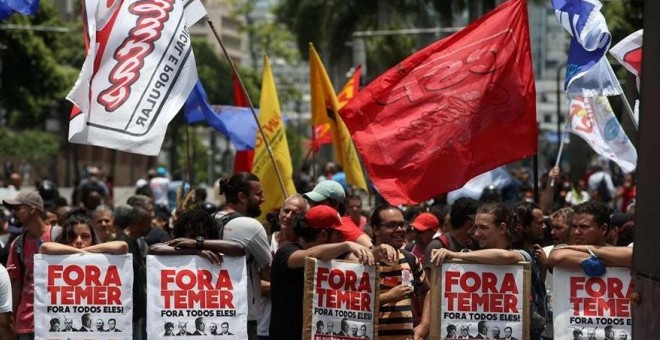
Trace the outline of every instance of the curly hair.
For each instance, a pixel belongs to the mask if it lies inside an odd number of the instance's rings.
[[[252,173],[244,172],[238,172],[232,176],[228,179],[220,179],[220,188],[219,192],[221,195],[224,194],[227,202],[230,203],[236,203],[239,201],[238,197],[241,192],[247,195],[249,194],[250,190],[249,182],[254,181],[260,181],[258,177]]]
[[[173,232],[174,238],[184,237],[189,238],[194,238],[198,236],[201,236],[207,239],[218,239],[219,237],[218,225],[215,219],[200,207],[198,207],[187,211],[180,215],[174,223]]]
[[[301,238],[306,242],[310,242],[314,241],[323,230],[321,229],[315,229],[310,227],[305,218],[305,214],[300,213],[295,216],[292,229],[296,235]]]
[[[88,226],[92,237],[92,245],[95,245],[99,243],[96,233],[93,227],[93,223],[89,212],[86,208],[82,207],[80,208],[76,208],[70,211],[67,215],[64,223],[62,227],[63,229],[62,233],[56,238],[55,242],[62,244],[71,244],[75,238],[74,227],[80,224],[84,224]]]

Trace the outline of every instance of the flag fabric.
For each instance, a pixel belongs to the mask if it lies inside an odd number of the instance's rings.
[[[338,102],[338,106],[340,109],[351,99],[356,95],[359,89],[361,74],[361,65],[359,65],[354,71],[351,77],[337,96]],[[332,143],[332,135],[330,125],[328,122],[314,126],[314,132],[312,144],[312,148],[314,152],[318,152],[320,146]]]
[[[366,183],[358,155],[348,130],[344,122],[338,113],[340,108],[338,99],[335,93],[334,89],[323,64],[312,44],[311,43],[309,48],[310,76],[310,84],[312,115],[313,124],[321,124],[325,122],[329,124],[332,137],[336,161],[342,168],[346,175],[346,180],[348,184],[353,185],[363,190],[367,191]],[[353,77],[345,87],[351,87],[355,88],[355,81]],[[343,101],[347,101],[344,97]]]
[[[571,100],[570,115],[570,131],[584,139],[592,148],[595,152],[617,163],[622,170],[627,173],[635,170],[637,161],[637,153],[635,148],[628,138],[614,114],[606,96],[600,96],[598,97],[577,97]]]
[[[0,0],[0,21],[10,16],[15,13],[18,13],[26,15],[31,15],[35,14],[38,10],[39,6],[39,0]]]
[[[182,3],[172,0],[157,0],[103,1],[85,0],[83,5],[87,46],[87,55],[76,84],[67,97],[75,106],[70,119],[69,142],[94,145],[153,156],[159,154],[168,124],[181,108],[198,79],[188,28],[207,14],[199,0]]]
[[[233,173],[242,172],[251,172],[254,158],[254,147],[249,149],[241,150],[237,150],[235,155],[233,169]],[[235,73],[232,82],[234,102],[234,105],[238,107],[249,107],[249,102],[242,90],[238,77]],[[256,123],[253,116],[250,122],[254,122],[255,131],[255,137],[256,135]]]
[[[371,178],[378,190],[390,204],[414,204],[461,187],[471,178],[501,165],[536,154],[538,139],[534,77],[532,67],[526,1],[510,0],[451,36],[436,42],[409,57],[374,80],[339,112],[349,128]]]
[[[270,146],[285,187],[286,193],[283,193],[272,161],[268,153],[267,146],[261,135],[257,134],[254,150],[254,157],[252,173],[258,177],[262,185],[265,201],[261,206],[262,213],[258,220],[264,221],[266,214],[272,210],[280,207],[286,196],[296,193],[292,177],[293,173],[291,160],[284,125],[282,119],[278,97],[270,65],[269,59],[264,55],[264,71],[261,90],[259,123]]]
[[[230,139],[237,151],[250,151],[254,149],[257,127],[256,123],[249,108],[232,106],[211,106],[208,102],[206,92],[199,80],[195,85],[190,95],[184,105],[184,110],[187,124],[191,124],[201,122],[205,122]]]
[[[611,36],[604,17],[600,11],[602,4],[597,0],[552,0],[553,8],[560,23],[572,36],[569,49],[565,82],[565,89],[569,96],[578,95],[591,97],[601,95],[611,96],[623,94],[623,92],[614,72],[605,55],[611,43]]]
[[[641,72],[642,52],[643,30],[638,30],[627,37],[610,49],[610,53],[630,72],[636,76],[638,92],[640,89],[640,78]]]

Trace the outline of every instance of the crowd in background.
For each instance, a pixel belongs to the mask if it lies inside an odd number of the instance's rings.
[[[409,307],[412,316],[409,323],[398,325],[417,335],[424,331],[425,296],[431,260],[441,248],[457,251],[467,248],[476,250],[481,247],[476,235],[475,216],[484,205],[501,203],[514,217],[510,222],[508,248],[525,249],[533,263],[538,257],[539,276],[546,280],[547,259],[553,246],[560,244],[575,244],[573,219],[578,213],[570,208],[594,201],[607,210],[608,226],[602,246],[628,246],[632,241],[634,226],[635,175],[614,175],[605,163],[592,167],[578,180],[572,181],[556,167],[541,179],[540,204],[531,203],[534,199],[533,180],[528,169],[515,168],[505,186],[485,186],[478,197],[453,199],[443,194],[419,205],[391,207],[376,193],[372,196],[348,185],[341,169],[329,162],[318,174],[305,165],[295,177],[297,191],[306,194],[290,196],[279,210],[267,213],[263,225],[254,219],[262,214],[258,206],[265,201],[259,179],[247,173],[221,178],[213,192],[224,196],[222,201],[210,202],[205,188],[197,189],[184,182],[178,173],[170,174],[163,166],[150,170],[145,178],[136,182],[134,195],[123,202],[115,202],[112,181],[95,166],[86,167],[82,179],[70,197],[62,197],[56,185],[48,180],[36,182],[36,191],[27,192],[21,188],[24,182],[21,174],[10,170],[2,184],[17,197],[4,201],[0,211],[0,261],[8,270],[14,291],[13,322],[20,339],[33,337],[31,276],[17,270],[17,258],[13,250],[19,237],[38,239],[40,247],[25,252],[65,253],[79,252],[131,253],[134,258],[134,339],[145,338],[146,279],[145,258],[146,254],[196,254],[221,263],[220,253],[231,255],[247,255],[257,260],[249,264],[251,279],[248,330],[250,339],[291,339],[286,320],[273,321],[290,311],[291,292],[282,293],[282,284],[302,289],[298,281],[302,266],[294,260],[302,255],[333,258],[348,254],[365,263],[380,262],[386,276],[390,267],[383,258],[399,257],[399,263],[415,273],[415,278],[423,288],[419,292],[397,287],[382,288],[381,300]],[[10,323],[5,316],[0,318],[0,331]],[[536,338],[552,338],[547,332],[535,334]],[[395,338],[382,329],[379,338]],[[343,218],[334,221],[330,217],[338,211]],[[31,281],[16,287],[15,280]],[[0,316],[6,313],[0,300]],[[4,274],[0,271],[0,294]],[[547,319],[547,306],[543,303],[543,313]],[[387,319],[387,304],[381,310]],[[331,207],[329,212],[315,206]],[[393,255],[392,249],[404,249]],[[300,328],[301,319],[292,328]],[[235,225],[224,231],[224,225]]]

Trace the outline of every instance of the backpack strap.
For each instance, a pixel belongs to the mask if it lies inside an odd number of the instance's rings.
[[[14,241],[14,248],[13,248],[16,253],[20,263],[21,275],[20,275],[22,282],[25,282],[25,258],[24,254],[25,240],[26,231],[25,231],[17,237]]]
[[[222,240],[223,238],[224,231],[224,227],[227,223],[235,218],[243,216],[241,213],[235,211],[226,214],[221,217],[216,221],[218,221],[218,225],[219,239]]]

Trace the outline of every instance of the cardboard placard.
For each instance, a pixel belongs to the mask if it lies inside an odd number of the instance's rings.
[[[378,272],[375,266],[365,266],[357,263],[338,260],[328,261],[322,261],[312,258],[307,258],[305,266],[305,283],[303,307],[303,339],[319,340],[374,339],[378,331],[378,298],[379,294],[378,283]]]
[[[122,255],[88,254],[55,255],[34,254],[34,311],[35,337],[39,339],[132,339],[133,275],[133,260],[130,254]]]
[[[431,320],[430,339],[441,339],[478,338],[480,333],[491,339],[497,336],[503,338],[510,332],[512,337],[525,340],[529,339],[529,318],[531,286],[530,282],[531,276],[529,263],[523,262],[510,265],[500,265],[480,264],[457,260],[444,262],[440,268],[434,267],[432,271],[431,284]]]
[[[581,269],[568,269],[555,267],[553,273],[553,294],[552,303],[554,322],[554,338],[560,340],[574,340],[574,335],[581,335],[583,339],[632,339],[632,324],[631,309],[629,297],[633,290],[630,269],[626,268],[608,267],[605,274],[600,277],[587,277]]]
[[[248,311],[247,292],[247,280],[245,256],[237,257],[224,256],[222,265],[216,265],[204,258],[196,256],[157,256],[147,255],[147,331],[150,338],[161,338],[165,336],[196,336],[195,339],[213,339],[217,338],[242,340],[247,338],[247,315]]]

